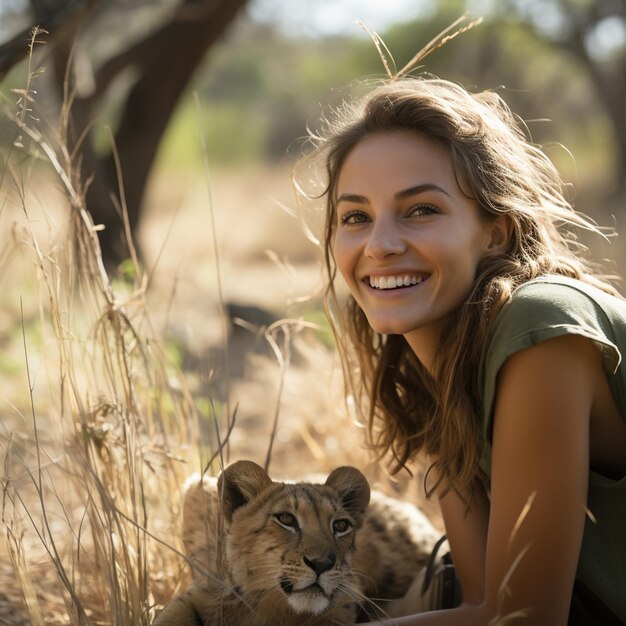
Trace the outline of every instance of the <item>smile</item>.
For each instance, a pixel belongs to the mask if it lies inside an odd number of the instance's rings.
[[[385,290],[409,287],[419,284],[428,278],[429,275],[423,274],[419,275],[411,274],[403,274],[405,275],[389,276],[369,276],[366,280],[373,289]]]

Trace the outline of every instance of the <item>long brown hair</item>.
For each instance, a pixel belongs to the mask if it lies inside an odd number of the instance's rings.
[[[558,274],[585,280],[613,293],[611,285],[596,275],[582,256],[571,226],[598,230],[590,220],[575,212],[564,195],[564,184],[552,163],[542,151],[525,138],[523,127],[496,92],[471,93],[455,83],[433,78],[413,77],[380,85],[358,103],[344,105],[314,138],[317,154],[324,156],[326,167],[326,214],[324,250],[328,281],[324,302],[338,340],[349,390],[367,417],[370,442],[381,458],[390,452],[393,472],[399,471],[422,450],[433,456],[440,482],[465,494],[477,474],[483,445],[477,371],[491,321],[516,287],[542,274]],[[365,137],[373,133],[401,129],[420,132],[444,145],[448,150],[460,188],[477,202],[483,219],[492,220],[505,213],[513,227],[506,253],[488,257],[479,264],[472,288],[456,311],[440,346],[432,371],[426,371],[401,335],[380,335],[370,327],[362,310],[351,296],[342,305],[335,290],[336,265],[333,256],[333,237],[336,225],[336,183],[348,153]]]

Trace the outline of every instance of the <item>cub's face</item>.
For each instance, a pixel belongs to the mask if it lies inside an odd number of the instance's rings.
[[[297,614],[319,614],[330,608],[339,592],[352,595],[350,558],[354,548],[355,534],[362,521],[364,510],[369,502],[369,488],[363,476],[353,468],[340,468],[331,474],[325,485],[275,483],[270,481],[252,496],[239,501],[240,506],[236,506],[238,494],[234,498],[235,505],[229,520],[228,508],[232,506],[233,500],[225,487],[223,504],[228,530],[226,545],[228,563],[235,583],[246,594],[272,602],[286,603]]]

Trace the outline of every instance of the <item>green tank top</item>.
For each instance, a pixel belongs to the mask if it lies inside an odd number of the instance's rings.
[[[554,276],[544,276],[528,282],[515,291],[510,302],[501,310],[494,322],[479,370],[479,387],[482,393],[483,421],[486,444],[480,467],[490,476],[491,466],[491,442],[493,409],[498,371],[508,357],[518,351],[550,338],[571,334],[581,335],[594,341],[602,352],[604,369],[610,389],[619,412],[626,420],[626,366],[622,362],[622,352],[626,351],[626,302],[578,280]],[[592,471],[589,478],[588,508],[594,519],[587,517],[576,577],[597,595],[622,621],[626,622],[626,476],[617,481]]]

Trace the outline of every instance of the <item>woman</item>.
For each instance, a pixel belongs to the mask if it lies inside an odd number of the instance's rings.
[[[395,472],[411,465],[419,454],[428,455],[430,469],[424,482],[428,493],[438,496],[464,601],[459,607],[396,619],[393,624],[485,626],[500,623],[554,626],[569,624],[619,624],[626,620],[626,370],[620,359],[626,347],[626,302],[583,260],[567,227],[595,228],[575,212],[563,195],[563,184],[549,159],[525,138],[510,110],[495,93],[471,94],[455,84],[431,78],[412,78],[383,84],[357,104],[343,109],[318,140],[327,167],[325,252],[329,279],[327,302],[344,356],[344,368],[360,406],[368,412],[371,443],[380,455],[392,454]],[[340,303],[335,288],[337,269],[350,289],[347,304]]]

